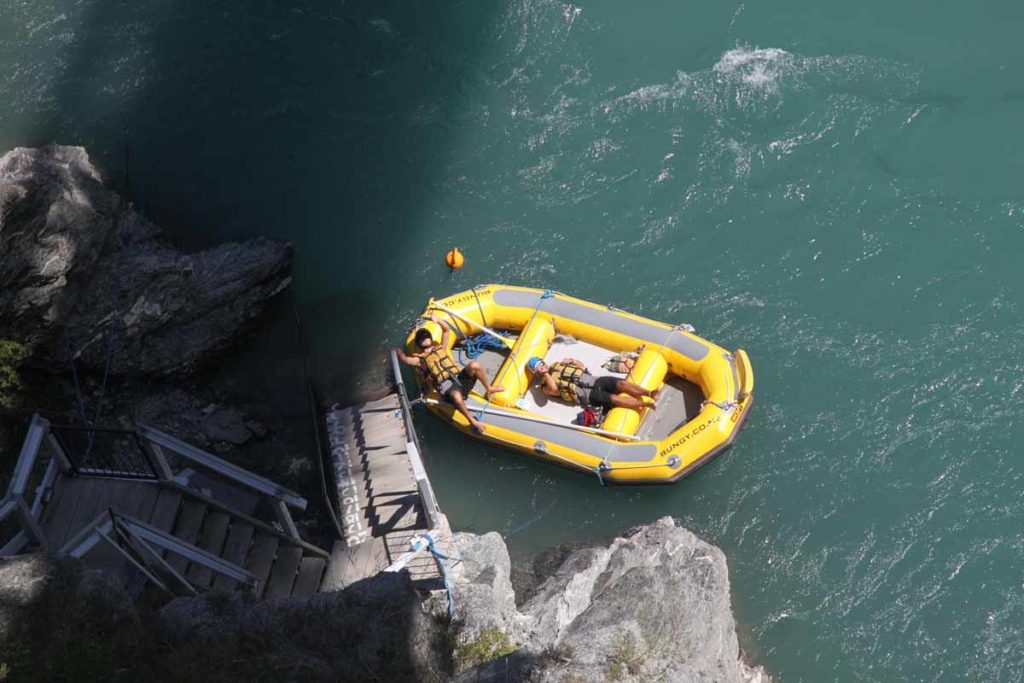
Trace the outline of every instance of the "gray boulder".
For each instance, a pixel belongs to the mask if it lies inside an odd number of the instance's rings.
[[[456,622],[460,631],[460,638],[470,640],[478,638],[484,632],[498,630],[514,642],[522,641],[525,618],[517,612],[515,595],[510,579],[511,563],[507,548],[499,534],[493,531],[480,536],[467,533],[456,533],[453,539],[462,561],[457,565],[453,589]]]
[[[650,680],[727,682],[768,681],[762,669],[748,667],[741,658],[730,602],[728,571],[724,554],[666,517],[614,540],[609,547],[584,549],[572,553],[520,610],[528,625],[524,648],[460,673],[460,681],[645,681]]]
[[[208,593],[196,598],[176,598],[160,610],[171,646],[202,663],[208,680],[418,681],[439,682],[447,678],[448,665],[445,656],[446,629],[421,607],[420,598],[406,572],[381,574],[349,586],[344,591],[321,593],[307,599],[257,600],[244,593]]]
[[[55,578],[58,568],[48,557],[42,554],[34,554],[0,558],[0,643],[7,639],[13,626],[24,610],[40,600]]]
[[[163,375],[192,370],[211,355],[227,348],[270,298],[288,286],[291,255],[288,245],[264,239],[222,245],[194,254],[182,254],[161,238],[159,229],[108,188],[82,148],[52,145],[38,149],[17,148],[0,158],[0,320],[4,321],[0,333],[34,349],[36,364],[62,369],[67,337],[73,340],[81,364],[94,370],[109,367],[112,374]]]

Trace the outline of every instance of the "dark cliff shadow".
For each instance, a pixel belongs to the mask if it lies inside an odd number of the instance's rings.
[[[239,594],[216,593],[167,607],[175,617],[161,617],[159,612],[172,596],[165,594],[133,605],[125,593],[95,575],[84,577],[76,562],[55,562],[39,555],[0,559],[0,575],[6,579],[0,590],[0,671],[6,681],[207,681],[214,682],[253,681],[410,681],[447,680],[451,670],[443,624],[422,612],[407,573],[386,574],[351,585],[346,591],[319,595],[309,601],[261,602]]]
[[[392,284],[409,276],[406,265],[418,257],[410,247],[428,201],[439,185],[435,177],[461,133],[457,122],[500,5],[468,1],[290,0],[241,4],[227,0],[167,3],[94,0],[68,21],[78,22],[60,55],[61,71],[27,145],[55,143],[84,145],[112,188],[124,194],[179,247],[188,250],[261,235],[289,241],[295,246],[295,283],[301,316],[311,343],[312,373],[324,394],[343,398],[370,363],[383,376],[380,348],[389,340],[382,321],[395,308]],[[241,344],[193,382],[222,383],[242,401],[269,402],[290,422],[298,451],[314,449],[301,360],[291,304],[282,298],[250,329]],[[142,671],[165,681],[167,673],[152,668],[166,642],[133,650],[129,640],[147,635],[150,623],[81,622],[61,609],[69,588],[63,583],[14,616],[11,625],[25,635],[25,662],[45,660],[64,637],[73,644],[50,664],[117,680],[106,664],[115,660],[129,681]],[[395,662],[411,662],[408,620],[392,615]],[[258,661],[266,634],[256,633],[228,652],[240,662]],[[312,471],[303,492],[315,507],[323,502]],[[128,638],[90,639],[75,633],[126,633]],[[149,662],[142,670],[124,666],[126,656],[140,657]],[[288,673],[255,671],[254,680],[279,680]]]
[[[413,240],[427,203],[439,187],[435,175],[461,135],[459,120],[493,33],[500,4],[465,1],[292,0],[241,4],[227,0],[168,3],[93,0],[65,23],[77,23],[61,57],[64,66],[29,145],[54,141],[85,146],[111,186],[125,194],[180,247],[190,251],[224,241],[264,235],[292,242],[295,248],[295,289],[310,348],[311,371],[323,396],[344,400],[360,392],[370,365],[373,385],[386,375],[380,348],[392,340],[382,321],[396,310],[394,284],[407,280]],[[243,401],[268,401],[292,423],[295,433],[309,433],[301,357],[290,304],[280,303],[257,322],[237,349],[216,361],[214,374]],[[313,500],[317,489],[312,480],[306,493]],[[312,449],[312,436],[298,448]]]

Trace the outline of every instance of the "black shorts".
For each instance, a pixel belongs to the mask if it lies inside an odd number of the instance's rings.
[[[611,376],[604,376],[596,379],[590,391],[589,398],[589,405],[594,406],[600,406],[607,409],[612,407],[612,398],[617,392],[618,378]]]
[[[444,400],[452,403],[450,396],[452,392],[456,390],[460,391],[464,399],[468,395],[475,385],[477,380],[471,374],[467,368],[463,368],[459,373],[456,379],[449,379],[442,382],[437,388]]]

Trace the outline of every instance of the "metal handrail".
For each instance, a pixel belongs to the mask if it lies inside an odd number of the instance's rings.
[[[271,497],[278,499],[299,510],[304,510],[308,502],[297,493],[277,484],[270,480],[255,474],[228,461],[220,458],[145,424],[136,424],[136,433],[143,439],[171,451],[176,455],[190,461],[194,465],[214,472],[230,481]]]
[[[389,353],[407,437],[407,450],[423,508],[427,518],[428,526],[433,529],[440,524],[440,508],[420,455],[421,451],[419,440],[413,423],[411,407],[409,403],[396,352],[393,348]]]

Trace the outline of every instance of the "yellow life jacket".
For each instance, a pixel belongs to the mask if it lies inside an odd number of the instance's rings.
[[[585,369],[577,365],[562,363],[556,363],[550,367],[550,372],[552,377],[555,381],[562,400],[572,403],[577,403],[577,386],[582,375],[585,373]]]
[[[436,347],[425,355],[420,357],[420,367],[424,374],[435,388],[439,387],[441,383],[449,379],[455,380],[460,371],[447,349]]]

